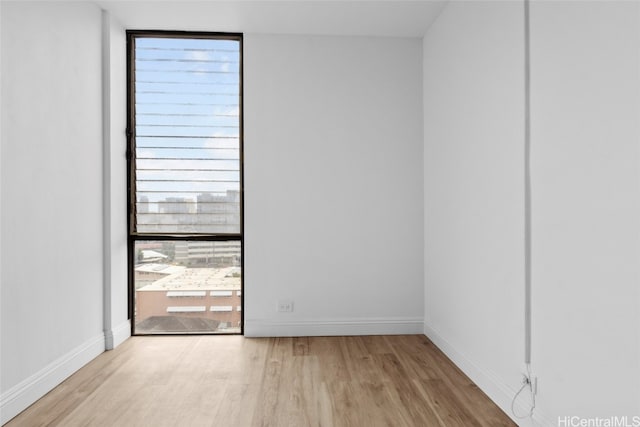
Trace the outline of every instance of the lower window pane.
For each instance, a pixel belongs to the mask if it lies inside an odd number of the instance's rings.
[[[150,240],[135,242],[134,248],[135,264],[134,268],[135,302],[134,322],[136,334],[168,334],[241,333],[242,290],[241,275],[241,241],[168,241]]]

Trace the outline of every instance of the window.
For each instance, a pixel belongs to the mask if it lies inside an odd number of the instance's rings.
[[[242,36],[238,34],[138,31],[127,31],[128,67],[128,110],[129,260],[130,306],[133,334],[242,333],[242,311],[212,309],[216,300],[222,295],[233,305],[242,306],[243,202],[242,171]]]
[[[168,291],[166,294],[167,297],[202,297],[206,296],[206,291]]]
[[[201,312],[205,312],[207,307],[203,306],[178,306],[176,307],[170,306],[165,310],[169,313],[182,313]]]
[[[224,297],[229,297],[233,295],[232,291],[211,291],[210,294],[211,296]]]

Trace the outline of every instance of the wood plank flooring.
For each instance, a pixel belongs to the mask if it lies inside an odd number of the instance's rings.
[[[516,426],[513,422],[423,335],[401,336],[312,337],[292,338],[246,338],[239,336],[217,336],[133,337],[114,350],[101,355],[8,423],[7,427],[32,426],[223,426],[228,427],[275,426],[335,426]]]

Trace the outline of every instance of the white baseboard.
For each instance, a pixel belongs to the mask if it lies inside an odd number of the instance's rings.
[[[131,336],[130,320],[127,320],[114,328],[104,331],[105,339],[105,350],[113,350],[128,338]]]
[[[4,424],[35,402],[79,369],[105,351],[105,337],[103,333],[87,341],[48,365],[36,373],[9,389],[0,396],[0,424]]]
[[[521,427],[539,427],[552,425],[549,421],[544,419],[539,413],[534,412],[534,418],[517,419],[511,411],[511,406],[512,400],[517,391],[502,382],[498,376],[492,372],[481,368],[474,363],[467,357],[455,348],[435,330],[425,323],[424,326],[424,334],[459,368],[497,405],[517,424]],[[526,413],[529,409],[521,402],[516,402],[515,409],[520,414]]]
[[[423,318],[408,318],[383,318],[361,319],[341,319],[289,320],[245,319],[244,335],[248,337],[274,337],[297,336],[334,336],[357,335],[387,335],[410,334],[423,334]]]
[[[129,320],[126,321],[117,326],[112,330],[113,338],[113,348],[116,348],[131,336],[131,324]]]

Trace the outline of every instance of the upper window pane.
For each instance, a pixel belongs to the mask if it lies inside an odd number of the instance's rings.
[[[240,233],[240,41],[225,39],[137,37],[135,41],[134,83],[135,87],[135,209],[136,231],[140,233]]]

